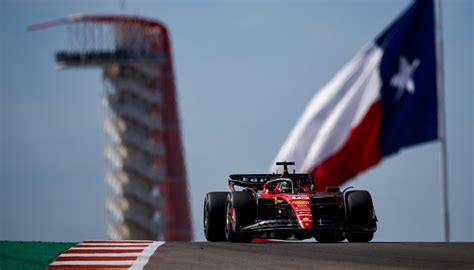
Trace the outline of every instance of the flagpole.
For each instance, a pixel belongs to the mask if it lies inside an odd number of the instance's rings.
[[[436,0],[435,11],[436,35],[436,46],[437,80],[438,112],[438,131],[440,143],[440,165],[441,187],[441,214],[443,241],[448,242],[450,241],[450,232],[448,194],[448,184],[447,161],[446,138],[446,124],[445,101],[444,94],[445,96],[444,85],[444,60],[442,26],[442,15],[441,0]]]

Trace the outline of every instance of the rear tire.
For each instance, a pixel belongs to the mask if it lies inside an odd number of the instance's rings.
[[[242,242],[246,243],[251,242],[253,238],[253,234],[249,233],[240,233],[240,229],[251,224],[255,223],[256,218],[257,208],[256,202],[253,193],[246,191],[237,191],[229,193],[227,197],[225,227],[225,233],[226,239],[230,242]]]
[[[226,241],[225,232],[226,206],[226,200],[228,192],[211,192],[206,195],[204,202],[204,212],[203,221],[205,238],[209,241],[213,242],[216,241]]]
[[[348,223],[366,228],[374,226],[375,221],[374,214],[374,209],[372,199],[369,191],[359,190],[347,192],[345,196],[346,210],[346,218]],[[368,242],[372,240],[374,232],[346,232],[346,237],[349,242]]]

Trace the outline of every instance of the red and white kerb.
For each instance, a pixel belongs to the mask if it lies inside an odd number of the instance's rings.
[[[161,241],[131,240],[127,241],[84,241],[79,243],[65,251],[54,260],[46,269],[134,269],[142,269],[147,263],[158,247],[165,243]]]

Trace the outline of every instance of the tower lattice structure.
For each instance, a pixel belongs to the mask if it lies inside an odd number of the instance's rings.
[[[31,26],[30,30],[42,29],[61,24],[66,24],[67,30],[68,49],[56,53],[56,62],[60,67],[71,68],[98,67],[102,69],[105,89],[104,103],[108,108],[108,116],[104,124],[104,130],[108,138],[104,153],[108,163],[105,179],[108,189],[106,207],[108,215],[107,233],[110,239],[156,239],[170,241],[192,241],[192,234],[187,184],[175,88],[170,41],[167,29],[158,21],[136,17],[100,15],[72,16]]]

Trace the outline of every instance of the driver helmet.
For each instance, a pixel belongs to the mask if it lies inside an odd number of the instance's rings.
[[[291,193],[291,187],[290,183],[289,183],[285,181],[283,182],[281,182],[279,188],[280,188],[280,192],[283,193]]]

